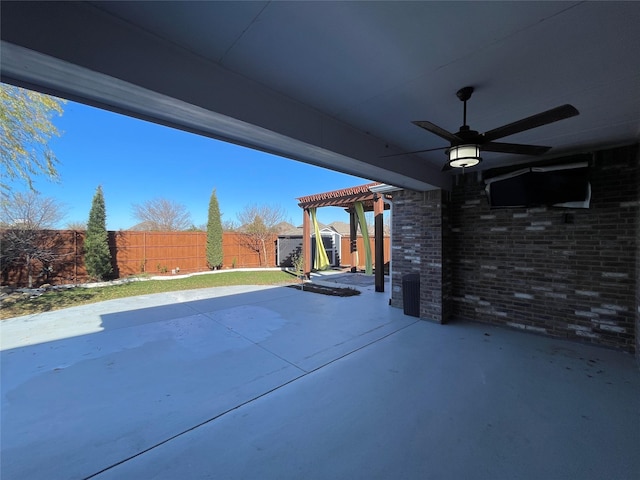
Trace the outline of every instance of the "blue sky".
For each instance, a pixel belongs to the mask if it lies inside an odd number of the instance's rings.
[[[287,220],[296,225],[302,223],[302,213],[296,202],[297,197],[368,183],[367,180],[271,155],[72,102],[66,102],[63,115],[52,120],[63,134],[50,144],[59,160],[60,183],[54,183],[42,177],[36,177],[35,187],[43,196],[52,197],[64,205],[68,214],[58,227],[63,228],[70,222],[86,222],[94,193],[98,185],[103,186],[107,215],[107,229],[112,230],[127,229],[137,223],[132,214],[132,205],[161,197],[184,205],[190,213],[193,223],[198,226],[206,223],[209,198],[215,187],[223,219],[237,221],[237,213],[250,203],[276,205],[286,210]],[[318,221],[328,223],[335,220],[348,222],[348,216],[342,209],[327,207],[318,210]]]

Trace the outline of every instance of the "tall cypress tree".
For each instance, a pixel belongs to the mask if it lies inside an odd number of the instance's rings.
[[[223,261],[223,250],[222,246],[223,234],[220,211],[215,189],[214,189],[210,198],[208,213],[206,250],[206,258],[210,268],[212,269],[221,268]]]
[[[95,279],[102,280],[112,272],[111,254],[108,243],[108,234],[106,228],[106,213],[102,187],[98,186],[94,195],[87,225],[86,235],[84,244],[85,252],[85,266],[90,277]]]

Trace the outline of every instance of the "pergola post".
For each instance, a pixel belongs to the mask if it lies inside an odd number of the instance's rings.
[[[350,256],[351,272],[356,274],[358,265],[357,235],[357,231],[356,214],[354,208],[350,208],[348,211],[350,216]]]
[[[375,262],[375,292],[384,292],[384,238],[383,221],[384,203],[382,197],[376,193],[374,196],[374,222],[375,244],[375,252],[374,256]]]
[[[312,268],[311,251],[311,238],[310,213],[308,208],[303,208],[303,229],[302,250],[304,261],[304,272],[305,278],[310,278],[311,268]]]

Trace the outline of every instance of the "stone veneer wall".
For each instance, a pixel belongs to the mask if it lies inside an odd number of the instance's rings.
[[[490,209],[484,194],[484,183],[470,176],[452,191],[451,226],[454,252],[453,265],[454,316],[551,335],[578,339],[633,351],[636,343],[636,266],[638,210],[638,173],[637,148],[627,147],[596,153],[590,163],[592,194],[590,209],[572,209],[545,207],[531,208]]]

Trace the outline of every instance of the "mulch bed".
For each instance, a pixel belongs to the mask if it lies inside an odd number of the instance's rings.
[[[332,287],[308,283],[303,286],[303,288],[299,285],[288,285],[288,287],[309,292],[316,293],[333,296],[338,296],[342,297],[355,296],[361,293],[359,290],[353,288],[345,287]]]

